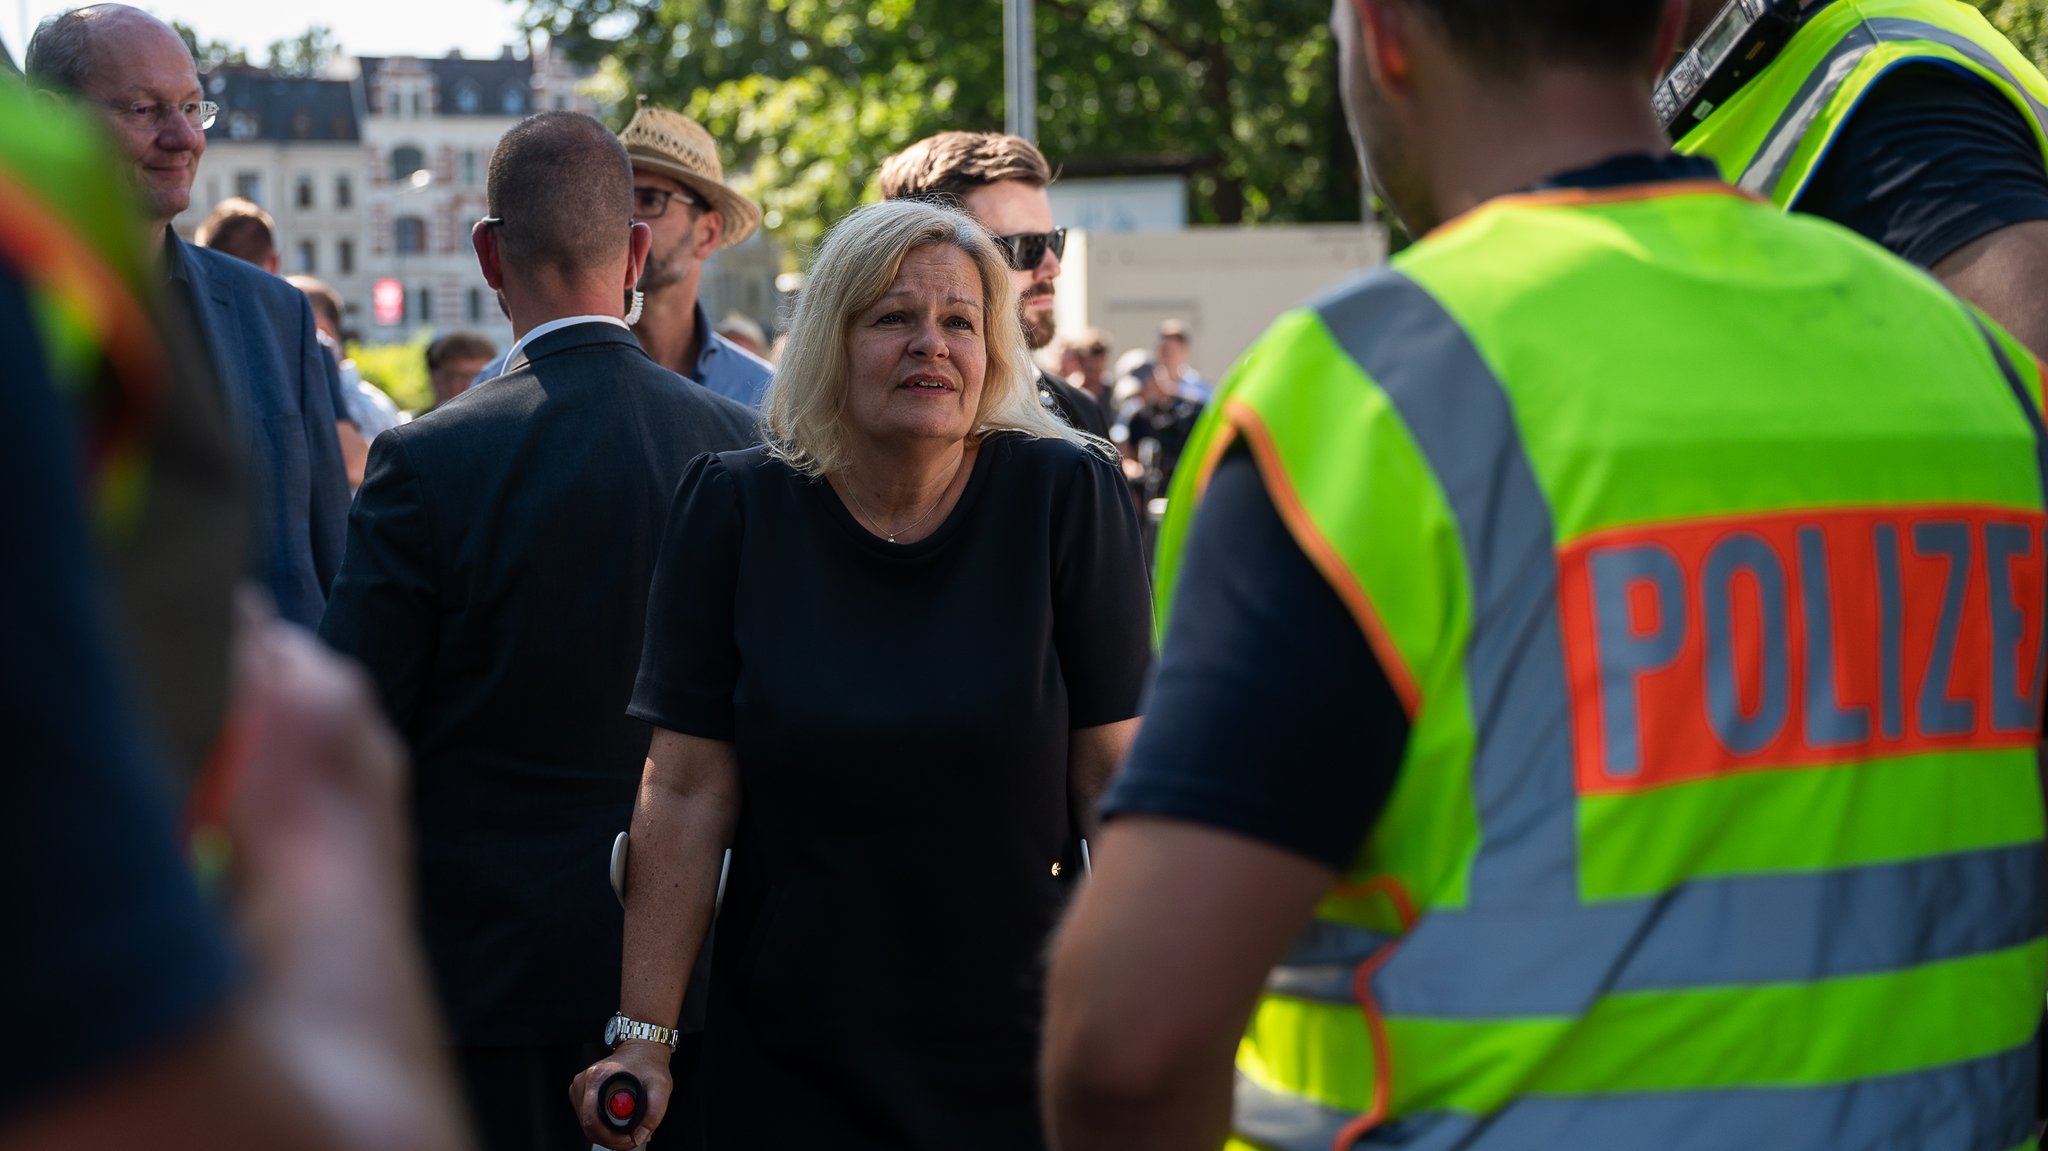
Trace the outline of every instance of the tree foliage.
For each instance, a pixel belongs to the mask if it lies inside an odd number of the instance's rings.
[[[2048,0],[1971,0],[2017,47],[2039,66],[2048,68]]]
[[[331,27],[315,24],[296,37],[271,42],[266,51],[268,68],[279,75],[300,78],[316,76],[333,60],[339,50]]]
[[[196,64],[199,72],[209,73],[225,65],[247,65],[249,61],[245,50],[224,41],[212,40],[202,40],[191,26],[181,21],[173,20],[172,27],[184,41]]]
[[[719,138],[740,185],[763,202],[770,228],[799,247],[868,194],[881,158],[922,136],[944,129],[999,130],[1004,122],[1001,0],[876,0],[856,6],[829,0],[528,0],[527,23],[576,61],[603,65],[622,101],[632,92],[687,111]],[[1035,0],[1039,144],[1067,176],[1168,172],[1188,175],[1190,219],[1216,223],[1358,219],[1360,204],[1357,172],[1335,93],[1335,50],[1326,26],[1327,0]]]

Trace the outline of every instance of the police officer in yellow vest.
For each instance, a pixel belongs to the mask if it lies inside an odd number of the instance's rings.
[[[2033,1041],[2048,970],[2041,791],[2035,775],[2048,603],[2041,370],[2024,348],[1925,276],[1837,226],[1775,208],[1719,181],[1706,161],[1673,155],[1645,94],[1678,29],[1676,0],[1338,0],[1333,16],[1348,106],[1378,187],[1422,240],[1384,268],[1280,319],[1227,378],[1185,455],[1159,558],[1165,644],[1146,729],[1109,796],[1094,869],[1055,946],[1045,1053],[1047,1109],[1061,1151],[1118,1148],[1837,1149],[2000,1151],[2031,1145]]]
[[[1672,125],[1679,151],[1713,158],[1727,179],[1778,204],[1840,222],[1926,269],[1983,309],[2042,356],[2048,351],[2048,168],[2048,79],[1970,5],[1957,0],[1693,0],[1674,74],[1720,70],[1746,80],[1730,99],[1707,102]],[[1755,75],[1718,50],[1757,15],[1792,30],[1752,40],[1780,53]]]

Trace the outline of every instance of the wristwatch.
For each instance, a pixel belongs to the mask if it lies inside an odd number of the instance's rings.
[[[672,1050],[676,1048],[679,1040],[679,1033],[676,1029],[638,1021],[616,1012],[606,1024],[603,1040],[608,1048],[616,1049],[623,1042],[633,1040],[653,1041],[665,1044]]]

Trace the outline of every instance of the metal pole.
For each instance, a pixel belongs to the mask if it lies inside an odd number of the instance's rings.
[[[1035,45],[1033,21],[1034,0],[1004,0],[1004,57],[1006,132],[1036,142],[1035,87]]]

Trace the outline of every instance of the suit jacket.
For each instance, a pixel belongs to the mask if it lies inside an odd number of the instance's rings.
[[[698,454],[747,447],[756,437],[752,412],[654,364],[624,329],[588,322],[553,331],[527,345],[507,373],[377,437],[350,520],[347,552],[320,632],[331,644],[365,662],[413,756],[415,852],[424,940],[456,1043],[483,1045],[590,1041],[616,1006],[623,917],[606,878],[610,843],[627,826],[652,729],[625,714],[640,659],[646,601],[670,501],[685,465]]]
[[[166,240],[170,274],[188,284],[196,319],[245,450],[257,529],[251,571],[270,591],[282,616],[310,628],[320,621],[328,587],[341,561],[350,494],[336,429],[334,365],[321,348],[307,297],[283,280],[230,255],[191,246],[171,233]]]

